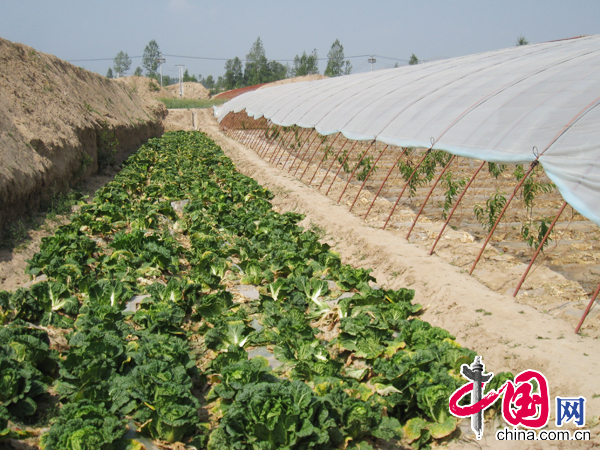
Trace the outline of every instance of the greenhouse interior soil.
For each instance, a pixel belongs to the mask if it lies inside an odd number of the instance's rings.
[[[471,348],[481,354],[487,370],[493,372],[510,371],[516,374],[527,369],[535,369],[544,374],[549,381],[551,400],[558,396],[586,396],[586,428],[591,428],[593,442],[575,444],[574,442],[530,443],[499,443],[489,431],[482,441],[461,440],[452,444],[453,448],[587,448],[599,445],[600,383],[600,340],[586,335],[575,335],[572,324],[563,318],[553,316],[515,300],[511,295],[493,291],[475,278],[437,256],[430,256],[428,251],[390,232],[374,228],[349,212],[346,206],[337,204],[332,200],[288,174],[270,165],[251,150],[221,132],[211,110],[187,110],[168,113],[165,126],[167,130],[181,129],[186,130],[197,129],[207,133],[235,163],[238,170],[255,179],[274,193],[273,205],[278,212],[295,211],[307,215],[301,225],[324,231],[323,241],[331,245],[344,261],[357,267],[373,268],[379,284],[387,288],[409,287],[416,290],[415,301],[427,308],[422,319],[450,331],[461,345]],[[554,414],[554,406],[551,412],[551,421]]]

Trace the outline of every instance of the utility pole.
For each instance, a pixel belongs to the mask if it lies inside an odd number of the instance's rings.
[[[185,67],[185,65],[180,64],[175,66],[178,67],[179,71],[179,92],[180,98],[183,98],[184,91],[183,82],[183,67]]]
[[[371,71],[373,71],[373,64],[376,63],[376,59],[375,59],[372,54],[368,60],[368,63],[372,64],[371,65]]]
[[[160,65],[160,73],[161,79],[160,84],[162,88],[163,86],[163,63],[167,62],[165,61],[167,60],[162,57],[162,54],[159,54],[159,59],[158,57],[157,61]]]

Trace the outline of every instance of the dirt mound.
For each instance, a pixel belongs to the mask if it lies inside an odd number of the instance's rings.
[[[184,82],[183,85],[184,90],[183,95],[183,99],[206,99],[210,98],[210,94],[209,90],[205,88],[202,84],[194,82]],[[166,87],[165,90],[169,92],[173,98],[179,98],[179,84],[175,84]]]
[[[155,80],[147,77],[131,76],[114,79],[113,81],[123,84],[132,92],[145,99],[170,98],[175,98],[175,94],[167,89],[166,87],[161,87],[159,83]]]
[[[0,39],[0,230],[14,219],[43,205],[56,191],[64,188],[71,182],[96,172],[99,164],[107,163],[112,157],[119,159],[150,137],[162,134],[162,120],[166,114],[165,106],[153,100],[136,94],[135,89],[72,65],[51,55],[40,53],[30,47]]]
[[[285,79],[265,84],[258,89],[263,89],[265,88],[294,83],[309,81],[313,81],[325,79],[330,78],[326,76],[318,74],[312,74],[314,75],[309,75],[292,78]]]
[[[258,84],[260,85],[248,86],[228,91],[219,94],[214,98],[220,99],[224,99],[228,100],[236,97],[244,93],[260,89],[287,84],[308,81],[312,81],[330,78],[323,75],[315,74],[314,75],[310,75],[286,79],[268,83]]]

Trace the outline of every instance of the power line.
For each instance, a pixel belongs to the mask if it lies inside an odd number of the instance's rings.
[[[75,62],[85,62],[104,61],[112,61],[115,59],[113,58],[98,58],[94,59],[82,59],[72,60],[68,60],[66,61],[72,63]],[[143,58],[141,57],[143,56],[131,56],[128,58],[133,59]]]
[[[221,58],[198,56],[179,55],[171,54],[163,54],[163,56],[200,60],[221,61],[228,61],[234,58]],[[408,62],[408,60],[378,55],[372,55],[357,55],[345,57],[345,59],[353,59],[370,57],[372,56],[385,59],[403,62]],[[71,63],[80,62],[114,61],[114,58],[94,58],[92,59],[78,59],[66,60]],[[282,62],[294,62],[294,59],[275,59],[271,61]],[[143,58],[143,56],[130,56],[129,59],[136,59]],[[318,61],[325,61],[329,58],[317,58]],[[251,61],[246,59],[240,59],[241,62],[246,62]]]
[[[164,54],[165,56],[192,59],[206,60],[221,61],[228,61],[235,58],[219,58],[196,56],[176,55],[170,54]],[[296,59],[274,59],[270,61],[283,62],[294,62]],[[350,56],[344,58],[346,59],[364,58],[371,55],[357,55],[355,56]],[[247,62],[252,60],[237,58],[242,62]],[[328,58],[317,58],[318,61],[324,61],[328,60]]]

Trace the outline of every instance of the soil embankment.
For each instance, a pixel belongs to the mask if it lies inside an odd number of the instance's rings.
[[[125,84],[115,82],[22,44],[13,43],[0,38],[0,230],[16,219],[41,207],[57,192],[97,171],[99,166],[109,163],[113,158],[119,161],[149,138],[163,134],[162,120],[167,113],[163,105],[149,98],[143,98]]]

